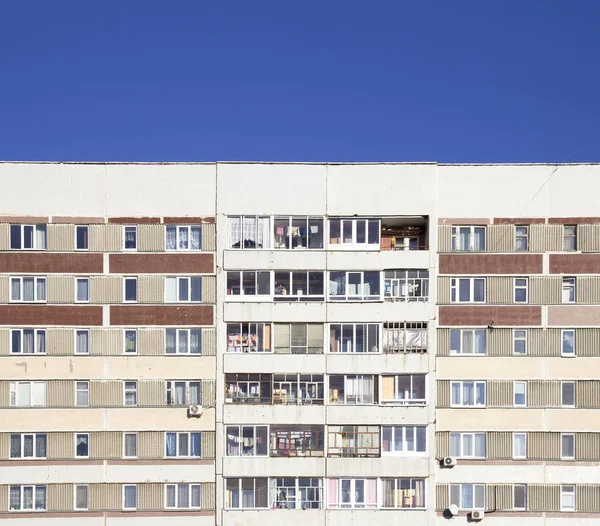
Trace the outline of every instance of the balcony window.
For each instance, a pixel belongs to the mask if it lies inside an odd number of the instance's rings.
[[[271,324],[267,323],[229,323],[227,326],[227,352],[271,352]]]
[[[459,381],[457,382],[451,382],[451,406],[456,407],[485,407],[486,401],[485,397],[486,385],[485,381]]]
[[[563,250],[568,251],[573,251],[577,250],[577,226],[573,225],[565,225],[563,228]]]
[[[380,240],[380,219],[342,219],[337,218],[329,220],[329,249],[379,250]]]
[[[562,278],[562,303],[575,303],[576,291],[576,278]]]
[[[202,277],[167,277],[165,280],[166,287],[165,298],[165,302],[202,302]]]
[[[11,329],[11,354],[46,354],[46,331],[43,329]]]
[[[202,330],[200,329],[166,329],[165,334],[165,354],[201,354]]]
[[[270,248],[270,218],[263,216],[234,216],[227,218],[228,240],[229,238],[228,247],[234,249],[257,249]]]
[[[331,477],[328,481],[328,507],[332,509],[373,509],[377,508],[377,479],[373,478],[368,479],[358,478],[343,478],[337,479]]]
[[[424,509],[426,505],[425,492],[425,479],[411,478],[385,478],[381,480],[382,496],[381,508],[393,509]]]
[[[274,217],[273,245],[275,249],[323,249],[323,218],[319,217],[294,216]]]
[[[383,352],[387,354],[403,352],[404,353],[418,352],[422,353],[427,351],[428,342],[427,333],[427,322],[387,322],[383,324]]]
[[[450,484],[450,504],[453,504],[464,510],[477,509],[485,509],[485,484]]]
[[[387,301],[427,301],[429,294],[429,270],[384,270],[384,299]]]
[[[486,226],[452,226],[452,251],[485,251],[486,247]]]
[[[33,382],[25,381],[19,382],[10,382],[9,386],[10,404],[11,407],[25,407],[46,406],[46,381],[35,381]]]
[[[226,426],[226,456],[268,456],[268,426],[240,425]]]
[[[197,404],[201,403],[201,381],[166,381],[166,401],[167,405],[176,405],[181,406]]]
[[[248,404],[271,404],[272,378],[270,374],[254,374],[240,373],[238,374],[227,374],[225,380],[226,387],[225,398],[225,403]]]
[[[324,272],[320,271],[276,271],[274,274],[274,301],[324,301]]]
[[[324,426],[312,425],[271,425],[270,430],[270,457],[303,457],[307,456],[316,457],[324,457]]]
[[[378,377],[374,375],[331,375],[329,378],[329,400],[330,404],[339,405],[370,405],[378,403]]]
[[[201,432],[167,432],[165,435],[166,457],[186,458],[197,457],[201,456]]]
[[[22,433],[24,434],[10,434],[10,459],[45,459],[47,455],[47,434]]]
[[[486,433],[468,433],[452,432],[450,435],[450,455],[459,458],[486,458]]]
[[[273,404],[302,405],[322,405],[324,396],[324,378],[322,374],[302,374],[293,373],[289,374],[273,374]]]
[[[42,277],[11,277],[11,291],[10,302],[46,302],[46,278]]]
[[[269,494],[268,478],[264,477],[262,478],[229,478],[225,479],[225,509],[253,509],[268,508],[268,500]]]
[[[377,301],[381,300],[380,291],[380,272],[374,271],[355,271],[347,272],[339,271],[329,272],[329,296],[331,301]]]
[[[382,426],[382,455],[399,456],[399,455],[406,456],[424,455],[427,450],[427,426],[403,426],[397,425],[395,426]]]
[[[485,303],[485,290],[486,278],[451,278],[451,303]]]
[[[124,250],[137,250],[137,226],[124,226]]]
[[[269,299],[271,294],[270,271],[227,271],[227,296],[241,296],[253,298],[256,297],[261,297]]]
[[[168,225],[166,228],[166,251],[178,251],[201,250],[202,227],[198,225],[196,226],[184,226]]]
[[[46,511],[46,503],[47,487],[44,485],[11,485],[9,488],[9,511]]]
[[[379,353],[379,324],[330,324],[330,345],[329,349],[330,353]]]
[[[287,323],[276,323],[274,326],[274,352],[280,354],[323,354],[323,324]]]
[[[356,426],[350,426],[328,425],[328,457],[380,457],[380,426],[370,426],[366,425]]]
[[[414,375],[382,375],[381,381],[382,383],[382,403],[390,404],[411,405],[424,405],[426,402],[426,375],[420,374]]]
[[[323,479],[317,478],[300,477],[300,478],[287,477],[285,478],[270,478],[270,500],[272,509],[322,509],[323,505]]]
[[[486,329],[450,329],[450,354],[467,355],[486,355]]]
[[[562,348],[561,355],[564,357],[575,357],[576,354],[575,349],[575,331],[571,329],[564,329],[561,331],[562,337]]]
[[[166,509],[201,509],[201,484],[194,484],[180,483],[178,484],[165,484],[165,496],[166,494],[165,505]]]
[[[12,224],[10,227],[10,248],[13,250],[47,250],[47,234],[46,225],[26,225]]]

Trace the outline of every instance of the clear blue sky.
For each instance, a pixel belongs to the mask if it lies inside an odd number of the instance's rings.
[[[561,162],[600,161],[600,0],[542,0],[338,1],[114,0],[0,0],[0,160],[190,161],[243,160],[303,161]]]

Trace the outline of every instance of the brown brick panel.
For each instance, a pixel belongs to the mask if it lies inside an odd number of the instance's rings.
[[[160,224],[161,222],[160,217],[112,217],[108,219],[108,223],[123,224],[128,224],[132,225],[139,224]]]
[[[438,218],[438,224],[443,225],[443,224],[450,225],[487,225],[491,224],[490,218]]]
[[[38,223],[48,223],[49,218],[46,216],[14,216],[4,215],[0,217],[0,223],[23,223],[27,224]]]
[[[77,326],[101,326],[103,322],[102,307],[98,306],[59,306],[37,305],[4,305],[0,307],[0,325],[12,325],[17,326],[26,325],[42,325],[47,326],[54,325]]]
[[[164,217],[162,221],[166,224],[192,224],[211,223],[215,223],[215,217],[204,217],[206,218],[198,217],[183,217]]]
[[[589,326],[596,327],[600,325],[600,306],[569,305],[567,306],[548,306],[548,326],[555,326],[570,327],[577,326]]]
[[[8,252],[0,253],[0,273],[103,273],[103,255],[95,253],[54,253],[38,252],[34,253],[18,251]]]
[[[541,224],[545,224],[546,221],[545,218],[535,218],[521,217],[519,218],[494,218],[493,223],[496,224],[515,224],[520,225]]]
[[[600,271],[600,254],[549,254],[549,269],[551,274],[598,274]]]
[[[188,305],[182,306],[110,306],[110,325],[120,326],[123,325],[131,326],[154,325],[212,325],[214,321],[213,314],[213,307],[205,305],[192,306]]]
[[[52,216],[52,223],[71,224],[78,224],[82,225],[91,224],[104,224],[106,220],[102,217],[83,217],[61,216]]]
[[[543,254],[462,254],[445,254],[439,256],[439,273],[442,274],[518,274],[538,274],[543,272]]]
[[[566,225],[585,224],[600,224],[600,217],[554,217],[548,219],[548,224],[562,224]]]
[[[473,305],[465,306],[460,306],[443,306],[439,307],[439,326],[488,326],[493,321],[495,327],[504,326],[541,326],[541,306],[477,306]]]
[[[145,273],[214,273],[214,257],[212,253],[201,253],[197,254],[185,253],[173,253],[171,254],[111,254],[109,257],[109,273],[132,273],[136,274]]]

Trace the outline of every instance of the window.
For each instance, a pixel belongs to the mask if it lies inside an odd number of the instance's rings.
[[[329,296],[331,301],[378,301],[381,299],[380,294],[380,272],[373,271],[356,272],[329,272]]]
[[[451,382],[451,406],[458,407],[485,407],[486,403],[485,396],[486,385],[484,381],[470,381],[454,382]]]
[[[89,433],[76,433],[75,436],[75,457],[82,458],[89,458]]]
[[[486,248],[486,226],[452,226],[452,251],[484,251]]]
[[[89,242],[88,238],[89,228],[88,226],[76,226],[76,250],[89,250]]]
[[[202,339],[201,334],[202,333],[201,329],[166,329],[166,343],[165,354],[201,354],[201,343]]]
[[[229,478],[225,480],[225,509],[245,509],[268,508],[268,478]]]
[[[568,251],[573,251],[577,250],[577,227],[573,225],[564,225],[563,230],[563,250]]]
[[[575,434],[571,433],[561,433],[561,459],[575,459]]]
[[[413,508],[421,509],[426,507],[425,492],[425,479],[405,478],[399,478],[393,479],[383,478],[381,482],[382,494],[381,508],[394,508],[398,509]]]
[[[427,322],[384,322],[383,327],[382,340],[383,352],[387,354],[403,352],[404,353],[422,353],[426,352],[428,347],[427,326]]]
[[[330,324],[329,348],[329,352],[334,353],[379,353],[379,324]]]
[[[47,435],[44,433],[26,433],[22,434],[10,434],[10,459],[41,459],[46,458],[47,452]]]
[[[13,277],[11,280],[11,302],[46,302],[46,278],[40,277]]]
[[[320,271],[276,271],[274,274],[274,301],[324,301],[324,272]]]
[[[124,440],[123,449],[125,458],[137,458],[137,441],[138,437],[137,433],[124,433]]]
[[[137,302],[137,277],[125,277],[124,280],[124,302]],[[167,282],[171,278],[167,278]]]
[[[561,331],[562,339],[562,350],[561,354],[565,357],[573,357],[576,355],[575,344],[575,331],[571,329],[564,329]]]
[[[165,508],[169,509],[174,508],[178,509],[201,508],[201,484],[193,484],[181,483],[179,484],[165,484]]]
[[[485,290],[486,278],[451,278],[451,303],[485,303]]]
[[[14,250],[47,250],[47,234],[46,225],[18,225],[12,224],[10,227],[10,248]]]
[[[76,395],[76,406],[89,406],[89,381],[75,381]]]
[[[312,425],[270,425],[270,457],[324,457],[324,426]]]
[[[165,302],[201,302],[202,281],[202,277],[166,277],[166,287]]]
[[[123,510],[137,510],[137,485],[133,484],[127,484],[123,486]]]
[[[75,302],[89,302],[89,278],[76,278],[76,293]]]
[[[74,498],[75,504],[75,510],[87,510],[89,506],[89,487],[86,485],[75,485],[75,494]]]
[[[308,217],[304,216],[296,217],[285,216],[274,218],[273,244],[273,248],[278,249],[323,249],[323,218],[317,217]]]
[[[527,459],[527,433],[513,433],[513,459]]]
[[[46,406],[46,381],[32,382],[26,382],[10,382],[10,406],[19,407]]]
[[[227,352],[271,352],[271,324],[265,323],[229,323],[227,326]]]
[[[46,331],[42,329],[11,329],[11,354],[46,354]]]
[[[324,394],[324,383],[322,374],[301,374],[294,373],[290,374],[277,374],[273,375],[273,404],[281,404],[322,405]]]
[[[378,250],[380,242],[380,234],[381,228],[379,219],[329,219],[329,249],[363,249]]]
[[[329,378],[329,400],[330,404],[358,405],[378,403],[378,377],[374,375],[331,375]]]
[[[85,329],[86,330],[75,330],[75,354],[80,354],[85,355],[89,354],[89,330]]]
[[[384,270],[384,298],[388,301],[427,301],[429,294],[429,270],[418,270]]]
[[[561,384],[561,407],[575,407],[575,381],[562,381]]]
[[[513,382],[513,394],[514,398],[513,402],[515,407],[527,407],[527,382]]]
[[[514,278],[514,303],[528,303],[528,278]]]
[[[238,374],[226,374],[225,383],[226,381],[225,403],[231,403],[258,404],[271,404],[272,375],[268,374],[252,374],[240,373]]]
[[[329,508],[340,508],[344,509],[349,508],[358,509],[373,508],[377,508],[377,479],[364,479],[360,478],[354,479],[345,478],[337,479],[331,478],[328,480],[329,490],[328,495],[329,503],[328,501]]]
[[[576,495],[576,490],[575,485],[561,485],[561,502],[560,511],[575,511]]]
[[[515,226],[515,251],[525,251],[529,250],[528,240],[529,236],[529,226]]]
[[[486,433],[468,433],[452,432],[450,435],[450,455],[459,458],[486,458]]]
[[[137,226],[124,226],[124,250],[137,250]]]
[[[426,453],[427,433],[427,426],[382,426],[382,455],[418,455]]]
[[[226,456],[268,456],[268,426],[260,426],[248,425],[240,426],[226,426]]]
[[[201,250],[202,227],[198,225],[194,226],[182,226],[168,225],[166,228],[166,250],[171,251],[180,250],[178,251],[197,250]]]
[[[523,484],[515,484],[513,487],[513,510],[527,510],[527,485]]]
[[[275,509],[322,509],[323,505],[323,480],[320,478],[311,478],[303,477],[299,478],[288,477],[284,478],[270,478],[270,499],[271,507]]]
[[[137,330],[124,330],[124,354],[137,354]]]
[[[227,271],[227,296],[234,296],[255,297],[262,296],[266,299],[270,299],[271,290],[270,273],[269,271]]]
[[[392,403],[406,405],[422,405],[426,403],[426,375],[422,374],[416,374],[414,375],[382,375],[381,380],[382,389],[381,390],[381,399],[382,403]]]
[[[486,355],[486,340],[487,334],[485,329],[450,329],[450,354],[479,355]]]
[[[124,381],[124,406],[137,406],[137,381]]]
[[[323,324],[286,323],[274,324],[274,352],[281,354],[322,354],[324,345],[323,338]]]
[[[167,405],[192,405],[201,403],[201,381],[166,381],[167,397]]]
[[[513,354],[518,355],[527,355],[527,348],[528,334],[527,330],[513,330]]]
[[[46,497],[47,489],[45,485],[11,485],[9,488],[9,510],[12,511],[32,510],[39,511],[46,511]]]
[[[201,432],[168,432],[165,434],[166,440],[166,457],[201,457]]]
[[[576,285],[576,278],[562,278],[562,303],[575,303]]]
[[[456,505],[461,509],[485,509],[485,484],[450,484],[450,504]]]
[[[270,248],[270,218],[262,216],[237,216],[237,217],[227,217],[227,223],[229,243],[229,248],[238,249],[255,249]]]
[[[380,457],[380,426],[370,426],[366,425],[356,426],[348,425],[350,426],[329,425],[327,430],[328,432],[328,457]]]

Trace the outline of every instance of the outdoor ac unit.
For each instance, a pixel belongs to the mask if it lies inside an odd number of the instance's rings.
[[[198,405],[192,405],[188,406],[188,416],[191,417],[198,417],[202,416],[203,412],[203,410],[202,406]]]
[[[448,509],[449,513],[453,516],[457,516],[459,512],[459,509],[457,505],[455,504],[451,504]]]
[[[442,459],[442,467],[450,468],[456,466],[456,459],[453,457],[446,457]]]
[[[479,521],[483,519],[485,514],[486,513],[482,510],[475,510],[471,512],[471,520],[474,521]]]

